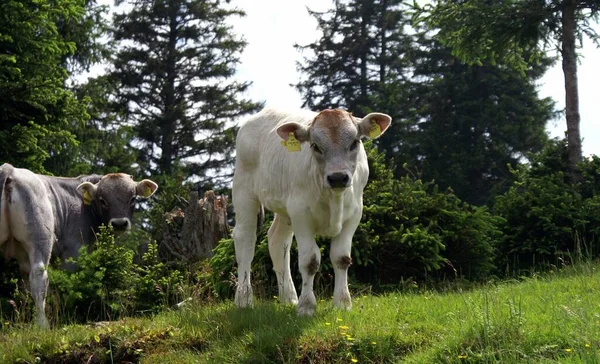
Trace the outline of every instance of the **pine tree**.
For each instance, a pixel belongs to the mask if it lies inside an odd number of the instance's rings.
[[[600,6],[598,0],[523,0],[517,1],[495,0],[465,0],[460,2],[450,1],[442,1],[420,7],[416,4],[415,21],[423,22],[439,30],[437,37],[445,44],[452,47],[453,54],[469,64],[480,64],[484,59],[494,63],[500,60],[520,71],[528,70],[530,62],[538,60],[548,52],[556,50],[555,44],[559,45],[565,84],[565,108],[570,171],[574,181],[580,178],[576,172],[576,165],[582,158],[577,70],[577,43],[585,34],[597,43],[600,37],[590,25],[600,19]]]
[[[19,167],[29,168],[37,172],[47,172],[44,164],[52,153],[59,153],[75,145],[76,141],[67,128],[70,122],[84,123],[87,118],[84,107],[64,85],[68,75],[63,63],[64,58],[74,54],[76,50],[75,44],[62,36],[58,31],[58,22],[78,22],[84,14],[83,2],[76,0],[67,0],[59,2],[43,0],[29,1],[8,0],[0,2],[0,83],[0,162],[9,162]]]
[[[545,125],[552,116],[554,103],[550,98],[539,99],[534,81],[542,75],[550,62],[546,58],[541,66],[531,67],[527,78],[517,71],[485,62],[479,67],[466,65],[451,55],[450,51],[423,31],[418,34],[418,45],[410,55],[414,63],[413,75],[418,81],[418,108],[415,136],[418,143],[415,147],[417,159],[403,161],[420,171],[422,178],[427,181],[434,180],[442,188],[451,188],[463,200],[471,204],[479,205],[490,202],[491,195],[505,191],[512,180],[510,170],[523,161],[527,153],[540,151],[547,140]],[[397,155],[398,160],[404,159]]]
[[[334,1],[334,8],[322,13],[309,10],[309,14],[316,18],[322,35],[320,39],[308,45],[295,45],[296,49],[303,53],[308,52],[298,64],[297,69],[306,76],[295,86],[302,95],[304,101],[303,106],[313,109],[322,109],[330,107],[343,107],[357,114],[365,114],[371,111],[373,101],[392,84],[403,77],[406,65],[402,56],[410,46],[410,37],[404,34],[403,29],[409,22],[402,14],[401,1],[395,0],[374,1],[370,0]],[[392,115],[398,115],[396,110]]]
[[[139,165],[145,173],[170,175],[180,167],[203,184],[210,184],[231,173],[235,129],[229,125],[239,117],[256,110],[261,105],[241,97],[251,83],[240,83],[232,80],[240,54],[246,43],[234,35],[227,21],[232,17],[245,15],[241,10],[225,7],[220,0],[193,0],[133,0],[127,2],[131,10],[114,16],[114,36],[118,46],[110,77],[116,85],[116,98],[122,110],[124,123],[132,126],[136,137],[130,146],[139,151]],[[117,1],[118,6],[126,1]]]

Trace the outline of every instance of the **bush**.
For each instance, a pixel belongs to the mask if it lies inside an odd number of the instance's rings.
[[[364,218],[356,233],[353,246],[354,270],[356,277],[359,281],[375,285],[388,284],[395,284],[411,277],[419,279],[432,276],[463,277],[474,279],[486,276],[493,267],[493,252],[501,233],[498,226],[503,220],[491,215],[485,207],[475,207],[463,202],[450,190],[441,193],[433,182],[425,183],[408,175],[397,180],[393,178],[393,164],[386,166],[382,154],[372,148],[368,149],[371,171],[370,182],[365,190],[364,199]]]
[[[531,164],[522,166],[513,171],[517,180],[506,193],[496,198],[494,209],[495,213],[507,220],[503,228],[504,237],[498,251],[497,264],[508,272],[518,274],[520,270],[533,268],[537,269],[569,262],[575,256],[579,258],[593,258],[598,256],[596,237],[600,231],[600,217],[598,213],[600,205],[599,189],[600,173],[600,159],[596,157],[583,161],[576,172],[580,174],[581,180],[573,184],[567,170],[567,153],[566,142],[554,140],[540,154],[531,156]]]
[[[182,275],[177,271],[168,271],[158,259],[156,243],[148,244],[148,250],[144,255],[139,264],[134,263],[134,250],[123,245],[115,243],[114,237],[109,228],[101,227],[97,240],[92,249],[81,247],[79,258],[70,260],[76,265],[76,271],[72,272],[50,268],[50,290],[49,305],[55,307],[59,316],[78,321],[83,320],[99,320],[114,319],[126,314],[132,314],[149,311],[155,311],[174,302],[183,283]]]

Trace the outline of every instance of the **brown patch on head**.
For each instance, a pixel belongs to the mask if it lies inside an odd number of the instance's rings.
[[[340,129],[344,124],[346,120],[350,118],[351,114],[345,110],[339,109],[327,109],[320,112],[315,118],[312,124],[313,127],[317,127],[321,129],[327,133],[334,144],[339,142]]]
[[[103,176],[97,185],[98,187],[98,192],[100,196],[109,197],[112,199],[116,199],[123,202],[127,202],[130,198],[136,194],[136,184],[130,175],[123,173],[111,173]]]
[[[131,176],[124,173],[109,173],[102,177],[102,179],[114,179],[127,178],[127,177],[131,178]]]
[[[338,267],[341,269],[346,269],[352,264],[352,260],[351,257],[347,256],[344,256],[340,257],[337,263]]]

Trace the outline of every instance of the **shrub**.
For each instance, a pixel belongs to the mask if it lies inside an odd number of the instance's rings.
[[[101,227],[97,240],[91,249],[84,247],[80,250],[78,258],[71,260],[77,269],[73,272],[50,268],[50,291],[49,306],[55,306],[59,316],[78,321],[83,320],[99,320],[114,319],[124,315],[157,310],[175,301],[183,283],[183,278],[181,272],[167,270],[164,264],[158,260],[156,243],[150,243],[139,264],[134,263],[134,250],[126,245],[116,244],[110,229]]]
[[[382,154],[369,147],[368,152],[372,174],[364,195],[364,218],[356,233],[353,248],[353,257],[363,258],[355,260],[354,271],[358,280],[376,285],[383,284],[394,284],[409,278],[421,278],[441,275],[455,277],[479,278],[488,274],[493,267],[492,257],[494,248],[500,236],[498,226],[503,220],[493,216],[483,207],[475,207],[463,202],[450,190],[441,193],[433,182],[425,183],[409,175],[398,179],[393,178],[393,165],[386,166]]]
[[[585,160],[577,167],[581,180],[573,184],[567,172],[567,155],[566,142],[554,140],[540,154],[531,156],[531,163],[520,167],[513,171],[517,180],[506,193],[497,197],[493,212],[507,220],[503,228],[504,237],[498,251],[497,264],[510,273],[518,272],[523,269],[537,269],[569,262],[574,255],[580,258],[592,258],[598,255],[596,240],[600,227],[600,218],[598,214],[599,202],[600,159],[596,157]]]

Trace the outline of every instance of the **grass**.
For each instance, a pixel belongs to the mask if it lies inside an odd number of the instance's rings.
[[[129,362],[154,363],[387,363],[393,362],[414,363],[596,363],[600,362],[600,266],[587,264],[562,272],[527,278],[519,282],[505,282],[463,292],[447,292],[397,293],[378,296],[355,296],[353,311],[346,312],[332,308],[330,300],[320,300],[316,317],[296,317],[295,308],[276,303],[272,300],[259,302],[254,309],[238,309],[230,302],[219,304],[193,303],[181,310],[162,313],[151,318],[134,318],[92,325],[70,325],[42,332],[28,324],[5,328],[0,333],[0,362],[94,363]]]

